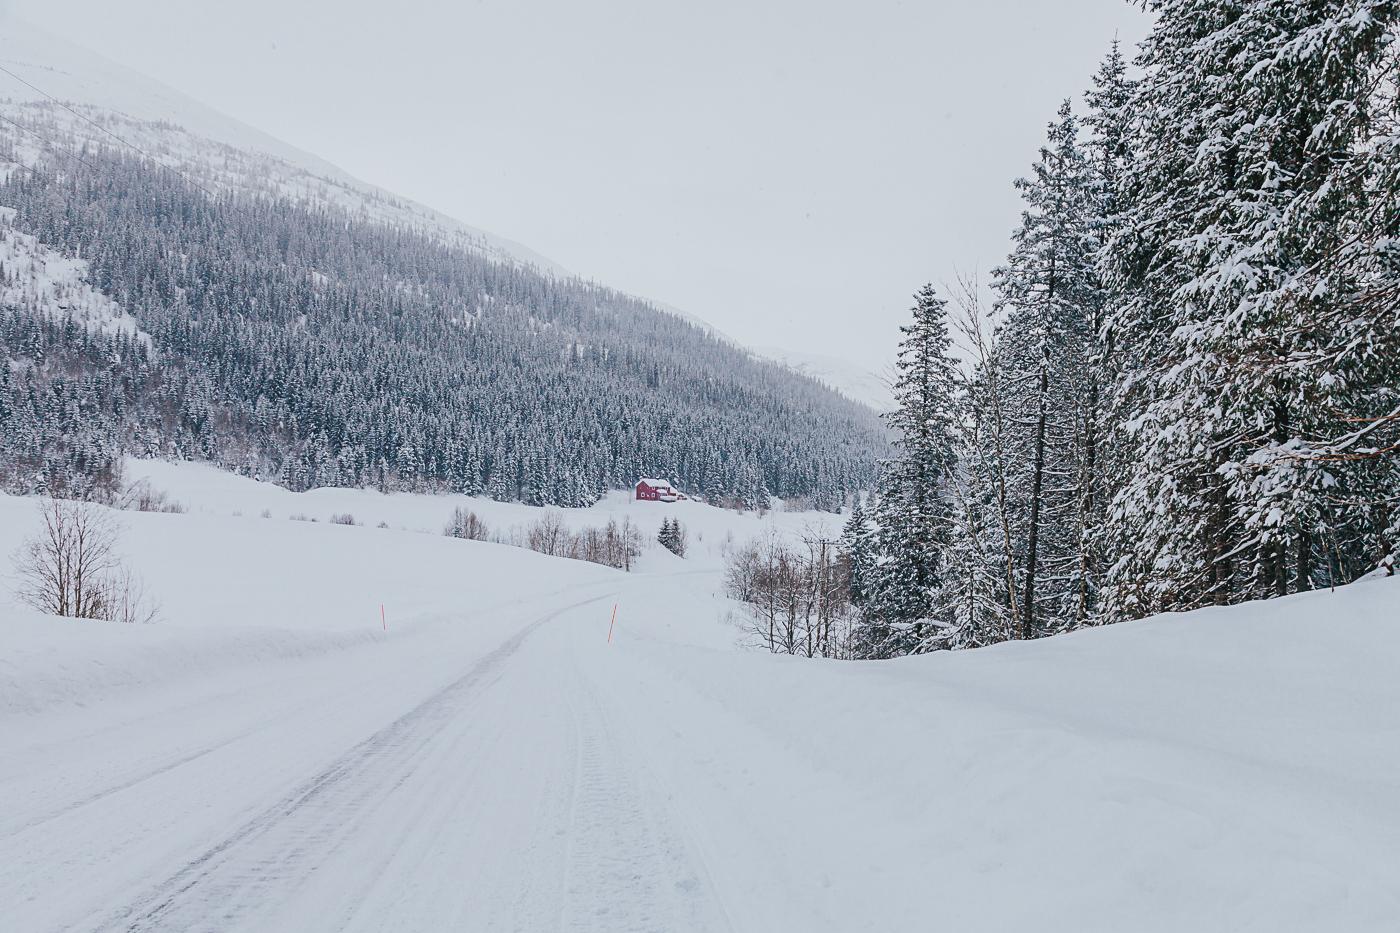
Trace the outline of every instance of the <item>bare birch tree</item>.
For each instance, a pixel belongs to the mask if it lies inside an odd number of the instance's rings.
[[[55,499],[43,501],[40,508],[41,527],[38,533],[25,541],[15,556],[14,563],[19,581],[17,595],[21,601],[40,611],[63,617],[138,622],[152,621],[157,613],[138,578],[123,564],[118,553],[119,527],[109,512],[88,502]]]

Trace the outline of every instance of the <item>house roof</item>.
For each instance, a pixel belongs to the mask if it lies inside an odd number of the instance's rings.
[[[637,481],[638,485],[645,484],[653,488],[672,488],[672,483],[667,480],[649,478],[642,478]]]

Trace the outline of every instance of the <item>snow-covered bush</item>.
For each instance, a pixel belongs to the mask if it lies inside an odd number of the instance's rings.
[[[620,522],[611,519],[604,527],[587,527],[575,532],[570,530],[558,512],[547,512],[544,516],[523,530],[515,528],[499,542],[558,557],[582,560],[627,571],[631,570],[641,553],[643,541],[641,531],[626,517]]]

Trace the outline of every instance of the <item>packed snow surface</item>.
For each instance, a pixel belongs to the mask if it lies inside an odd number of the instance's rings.
[[[1170,616],[1026,644],[883,663],[827,663],[776,657],[741,648],[719,588],[722,541],[829,526],[835,518],[775,511],[760,520],[690,503],[662,505],[613,499],[566,517],[575,526],[626,515],[652,527],[673,513],[705,541],[684,561],[653,547],[635,574],[439,534],[455,500],[330,489],[299,495],[191,465],[131,464],[188,506],[187,514],[120,513],[126,557],[163,601],[163,621],[143,626],[64,621],[13,606],[8,576],[0,582],[0,927],[14,931],[627,930],[846,931],[1393,931],[1400,906],[1400,586],[1389,578],[1263,604]],[[0,554],[12,551],[37,524],[37,500],[0,497]],[[475,500],[487,522],[501,527],[541,511]],[[332,525],[328,515],[348,511],[364,524]]]

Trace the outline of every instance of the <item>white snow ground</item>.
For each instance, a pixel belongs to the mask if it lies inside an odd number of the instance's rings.
[[[186,515],[122,513],[128,558],[164,601],[164,622],[147,626],[61,621],[11,606],[7,579],[0,583],[0,928],[19,931],[625,930],[848,931],[1394,931],[1400,903],[1400,584],[1386,579],[1265,604],[1148,620],[1024,645],[875,664],[809,662],[738,650],[718,595],[718,552],[682,561],[652,550],[636,574],[372,523],[436,530],[452,501],[338,490],[297,495],[191,465],[138,464],[191,509]],[[691,503],[681,519],[707,538],[799,532],[806,515],[737,516]],[[35,523],[35,501],[0,497],[0,553],[10,552]],[[658,517],[676,508],[611,500],[574,524],[621,512]],[[365,527],[285,520],[350,509]],[[489,523],[540,511],[481,503]],[[613,601],[620,605],[614,641],[606,639]]]

